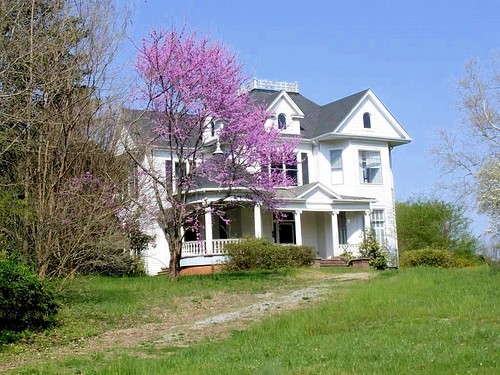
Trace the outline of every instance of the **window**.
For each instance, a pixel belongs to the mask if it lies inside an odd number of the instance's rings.
[[[182,163],[182,164],[178,162],[177,161],[173,163],[173,166],[171,160],[166,160],[165,163],[166,177],[168,182],[171,179],[175,179],[181,177],[181,176],[186,177],[186,176],[188,172],[187,166],[187,162]]]
[[[271,173],[282,173],[284,172],[289,179],[293,180],[294,181],[290,184],[297,187],[298,168],[296,158],[295,161],[291,161],[290,163],[286,164],[280,163],[272,164],[270,165],[270,169]],[[265,166],[261,168],[263,168],[265,171],[266,167]]]
[[[136,199],[140,198],[139,197],[139,173],[138,166],[134,166],[131,170],[131,178],[129,184],[129,189],[130,195]]]
[[[297,163],[296,161],[285,165],[285,171],[287,178],[293,180],[292,185],[297,185],[297,181],[298,171]]]
[[[382,182],[381,162],[380,151],[359,151],[360,178],[360,183],[381,184]]]
[[[171,179],[172,177],[172,162],[171,160],[167,160],[165,161],[165,165],[166,175],[167,181]]]
[[[346,212],[342,211],[341,211],[338,216],[338,228],[339,244],[347,244],[347,225]]]
[[[287,125],[286,122],[286,118],[285,114],[281,113],[278,116],[278,129],[286,129]]]
[[[210,126],[211,136],[214,137],[215,135],[215,122],[212,120],[210,124]]]
[[[304,184],[304,185],[309,183],[309,178],[308,161],[308,157],[307,153],[301,153],[302,173],[302,184]]]
[[[342,150],[330,150],[331,175],[331,183],[334,184],[342,184],[344,183],[343,178],[342,155]]]
[[[363,124],[364,128],[369,129],[371,128],[371,117],[370,113],[366,112],[363,115]]]
[[[182,178],[186,177],[187,171],[187,163],[185,162],[183,163],[175,162],[174,167],[175,165],[174,176],[175,178],[179,178],[182,177]]]
[[[284,167],[283,163],[279,163],[275,164],[271,164],[270,169],[272,174],[273,173],[277,173],[281,174],[284,169]]]
[[[375,236],[378,242],[382,245],[384,245],[385,241],[385,225],[384,210],[373,210],[371,214],[371,227],[373,230],[375,234]]]

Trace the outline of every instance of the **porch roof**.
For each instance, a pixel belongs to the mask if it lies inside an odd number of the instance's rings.
[[[356,196],[341,195],[335,192],[328,187],[319,182],[315,182],[303,185],[276,189],[276,198],[284,202],[295,203],[302,205],[307,203],[316,204],[329,205],[333,203],[337,205],[344,206],[352,204],[358,204],[366,205],[376,201],[375,198]],[[190,192],[190,203],[207,199],[216,198],[224,192],[224,188],[213,186],[208,184]],[[249,190],[242,187],[233,188],[233,200],[244,201],[250,201],[247,195]]]
[[[370,202],[376,200],[373,198],[365,197],[347,196],[338,194],[326,186],[319,182],[315,182],[307,184],[288,188],[277,189],[277,197],[286,200],[306,200],[308,195],[316,191],[321,191],[325,196],[325,198],[329,198],[336,201],[340,202],[344,201],[349,202]]]

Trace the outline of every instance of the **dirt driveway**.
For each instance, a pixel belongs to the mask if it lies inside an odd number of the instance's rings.
[[[305,280],[304,287],[291,289],[285,287],[263,294],[242,293],[236,294],[214,293],[210,299],[195,300],[186,298],[176,300],[177,309],[173,312],[158,312],[162,323],[146,324],[131,328],[109,331],[89,339],[83,339],[66,346],[49,348],[43,351],[30,352],[24,353],[14,361],[0,363],[0,372],[18,367],[54,360],[60,360],[68,356],[90,355],[104,352],[110,354],[116,349],[136,348],[140,346],[156,347],[189,346],[205,338],[216,339],[222,339],[235,330],[242,330],[248,327],[251,323],[269,316],[308,306],[325,298],[335,296],[335,292],[342,284],[369,279],[373,274],[362,272],[363,273],[326,274],[320,278],[312,280]]]

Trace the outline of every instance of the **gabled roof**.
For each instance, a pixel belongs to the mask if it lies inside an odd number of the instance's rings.
[[[312,138],[331,132],[339,126],[343,121],[355,108],[364,96],[368,93],[369,88],[349,96],[330,103],[321,107],[319,116],[317,120],[317,124],[313,132],[309,136]]]
[[[302,95],[298,93],[288,93],[289,96],[302,111],[305,115],[301,122],[301,135],[306,138],[313,138],[333,131],[347,116],[356,106],[369,90],[367,89],[357,93],[322,106],[315,103]],[[255,89],[250,92],[250,97],[258,104],[262,104],[268,107],[273,103],[280,94],[280,92],[271,90]]]
[[[313,192],[317,191],[321,191],[324,195],[332,200],[339,201],[360,201],[364,202],[373,201],[373,198],[360,197],[348,196],[343,196],[336,193],[326,186],[319,182],[311,183],[299,186],[277,189],[277,196],[282,199],[305,200],[308,195]]]

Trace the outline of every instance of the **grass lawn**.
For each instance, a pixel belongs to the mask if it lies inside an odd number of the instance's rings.
[[[338,291],[335,296],[308,308],[269,318],[244,331],[236,331],[223,341],[207,340],[187,348],[143,346],[128,350],[102,351],[91,355],[71,356],[56,361],[18,370],[28,374],[79,373],[88,374],[415,374],[500,374],[500,272],[492,272],[488,268],[466,269],[442,269],[416,268],[383,272],[369,281],[353,283]],[[230,276],[187,278],[177,284],[158,285],[155,278],[137,281],[128,279],[110,280],[99,285],[87,280],[76,281],[67,297],[73,307],[64,312],[69,322],[74,322],[78,310],[84,327],[93,318],[97,327],[123,325],[134,325],[134,318],[146,312],[148,303],[158,307],[158,299],[167,306],[168,295],[192,299],[192,291],[200,297],[223,289],[228,293],[243,293],[247,290],[262,291],[285,284],[292,287],[301,283],[300,271],[287,273],[255,273],[249,276]],[[145,286],[160,289],[146,292]],[[118,282],[123,284],[122,288],[117,287]]]

